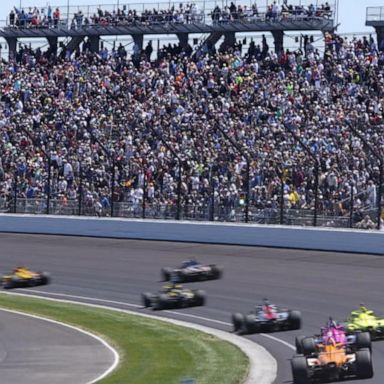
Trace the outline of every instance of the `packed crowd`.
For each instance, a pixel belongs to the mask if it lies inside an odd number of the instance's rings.
[[[173,5],[165,9],[147,9],[140,11],[133,9],[128,9],[124,6],[110,11],[99,7],[94,14],[85,15],[80,9],[68,18],[66,13],[63,20],[61,8],[53,8],[49,5],[45,8],[31,7],[27,9],[20,9],[14,8],[9,15],[9,26],[21,28],[56,28],[60,26],[64,27],[68,26],[72,29],[77,29],[91,25],[101,25],[105,26],[116,25],[133,25],[180,24],[201,23],[208,22],[209,17],[205,20],[205,9],[200,9],[197,3],[181,3],[177,5]],[[226,23],[237,20],[250,21],[264,20],[272,21],[298,17],[303,18],[331,18],[332,10],[328,2],[318,6],[311,4],[307,6],[288,4],[288,0],[284,0],[281,5],[275,1],[269,5],[259,13],[256,2],[250,6],[231,2],[229,6],[221,8],[218,5],[206,15],[211,17],[213,24]]]
[[[354,196],[354,222],[362,222],[368,212],[376,207],[379,177],[379,164],[356,135],[351,132],[346,121],[351,120],[377,152],[384,156],[384,78],[383,74],[384,52],[379,52],[373,39],[349,39],[327,33],[325,40],[326,49],[323,56],[307,42],[306,51],[286,51],[280,57],[266,47],[255,44],[244,57],[234,48],[220,53],[213,50],[195,57],[180,51],[175,56],[166,50],[155,60],[144,52],[134,59],[125,49],[104,49],[99,55],[79,50],[74,55],[49,56],[26,47],[20,50],[14,61],[0,64],[1,107],[0,112],[0,195],[3,201],[11,202],[15,193],[20,200],[44,199],[48,192],[48,164],[51,164],[51,199],[65,206],[82,196],[84,206],[99,214],[108,214],[111,201],[140,209],[144,198],[148,207],[176,207],[179,182],[181,176],[181,207],[205,207],[213,200],[218,208],[228,213],[227,219],[242,205],[246,188],[247,158],[249,162],[250,211],[273,215],[278,211],[282,182],[284,208],[313,211],[315,190],[314,160],[294,136],[298,137],[320,161],[318,213],[340,217],[349,215],[351,191]],[[111,197],[111,182],[115,185],[115,194]]]
[[[285,20],[291,18],[302,18],[306,19],[315,18],[330,18],[333,14],[331,7],[328,2],[325,3],[318,6],[311,4],[307,6],[288,4],[288,0],[284,0],[281,5],[275,1],[266,8],[263,12],[259,12],[258,9],[257,4],[255,3],[248,7],[247,5],[237,5],[232,2],[229,6],[226,6],[221,9],[217,4],[211,14],[213,24],[221,23],[225,23],[236,20],[265,20],[270,21]]]

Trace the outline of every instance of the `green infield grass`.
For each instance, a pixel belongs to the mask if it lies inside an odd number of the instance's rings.
[[[120,356],[120,363],[114,371],[99,383],[106,384],[179,384],[183,378],[194,378],[197,384],[240,384],[245,380],[249,365],[248,359],[242,351],[232,344],[202,332],[160,321],[120,312],[76,304],[51,301],[14,295],[0,294],[0,307],[29,313],[60,321],[84,329],[101,337],[117,350]]]

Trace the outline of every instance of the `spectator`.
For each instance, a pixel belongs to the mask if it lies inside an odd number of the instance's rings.
[[[369,215],[366,215],[363,220],[356,224],[356,228],[361,229],[375,229],[376,227],[375,223],[370,219]]]
[[[58,28],[59,23],[60,19],[60,9],[58,8],[57,7],[53,13],[53,22],[54,28]]]
[[[110,51],[104,46],[99,53],[90,53],[87,45],[76,53],[64,52],[58,57],[21,46],[14,61],[0,64],[1,99],[0,120],[0,155],[3,175],[0,184],[0,197],[7,203],[13,197],[15,176],[18,198],[25,202],[34,201],[38,207],[48,194],[48,156],[52,165],[50,190],[52,202],[65,205],[65,210],[77,209],[76,201],[81,195],[85,213],[106,215],[112,201],[124,212],[138,212],[144,199],[144,182],[151,209],[146,212],[154,217],[175,217],[179,185],[185,215],[193,216],[207,207],[214,199],[217,214],[221,219],[236,220],[244,205],[244,194],[246,189],[247,159],[230,143],[235,142],[248,151],[252,217],[272,220],[280,203],[282,183],[284,206],[290,215],[300,215],[299,210],[306,210],[306,217],[314,210],[316,185],[313,159],[294,138],[290,132],[294,132],[320,161],[318,214],[349,222],[351,184],[354,188],[355,210],[361,212],[360,222],[370,210],[377,209],[379,174],[376,161],[366,150],[363,142],[350,131],[347,119],[357,124],[365,139],[382,154],[384,149],[383,132],[384,82],[382,74],[384,55],[374,49],[369,40],[347,39],[331,34],[323,57],[317,50],[306,53],[287,51],[280,57],[269,51],[265,36],[260,47],[254,43],[244,58],[239,47],[217,52],[211,47],[194,56],[181,46],[163,46],[154,62],[137,47],[133,57],[121,46]],[[178,160],[162,139],[179,155]],[[111,183],[115,185],[115,194],[111,196]]]

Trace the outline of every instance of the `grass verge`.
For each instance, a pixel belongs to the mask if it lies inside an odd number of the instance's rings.
[[[117,369],[99,383],[106,384],[178,384],[182,378],[195,378],[198,384],[239,384],[244,381],[248,368],[248,360],[243,352],[235,346],[210,335],[194,330],[160,321],[110,310],[90,307],[81,305],[50,301],[13,295],[0,294],[0,307],[21,311],[64,322],[68,324],[77,326],[100,336],[116,348],[120,355],[120,363]]]

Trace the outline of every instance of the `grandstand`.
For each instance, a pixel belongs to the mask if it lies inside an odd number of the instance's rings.
[[[0,209],[5,212],[108,216],[245,222],[294,225],[313,225],[372,229],[381,227],[383,219],[384,81],[383,73],[384,55],[372,37],[346,38],[335,34],[334,5],[321,1],[312,6],[295,5],[295,1],[282,1],[280,6],[272,2],[263,10],[237,3],[219,8],[203,7],[197,3],[145,9],[126,8],[58,10],[59,17],[54,17],[55,7],[45,12],[14,10],[0,32],[10,46],[10,59],[1,63],[0,158]],[[290,50],[283,48],[283,32],[288,31],[322,31],[324,38],[324,53],[318,50],[308,35],[303,36],[302,49]],[[100,42],[100,35],[131,35],[136,43],[131,55],[122,44],[109,49]],[[143,35],[176,34],[180,44],[167,44],[155,53],[151,45],[143,46]],[[276,42],[273,50],[265,36],[248,44],[246,53],[235,34],[243,31],[272,33]],[[47,38],[51,47],[46,51],[17,44],[17,38]],[[194,50],[191,46],[189,36],[197,31],[208,35]]]
[[[187,47],[190,34],[208,34],[205,43],[216,44],[223,36],[225,45],[230,46],[236,42],[236,33],[255,32],[270,32],[273,37],[276,52],[283,51],[284,31],[312,31],[331,32],[335,27],[335,3],[321,2],[299,1],[294,5],[284,1],[281,7],[272,1],[269,6],[257,7],[256,3],[247,5],[240,1],[235,0],[229,4],[220,6],[211,1],[198,1],[188,4],[166,2],[133,4],[117,4],[100,7],[99,5],[91,6],[60,7],[50,6],[46,8],[12,9],[0,34],[7,42],[10,54],[15,55],[18,39],[46,38],[52,51],[57,51],[60,37],[69,40],[61,43],[61,48],[74,50],[87,38],[89,42],[89,49],[93,52],[99,52],[101,36],[131,36],[138,51],[143,48],[144,35],[176,35],[182,47]]]

